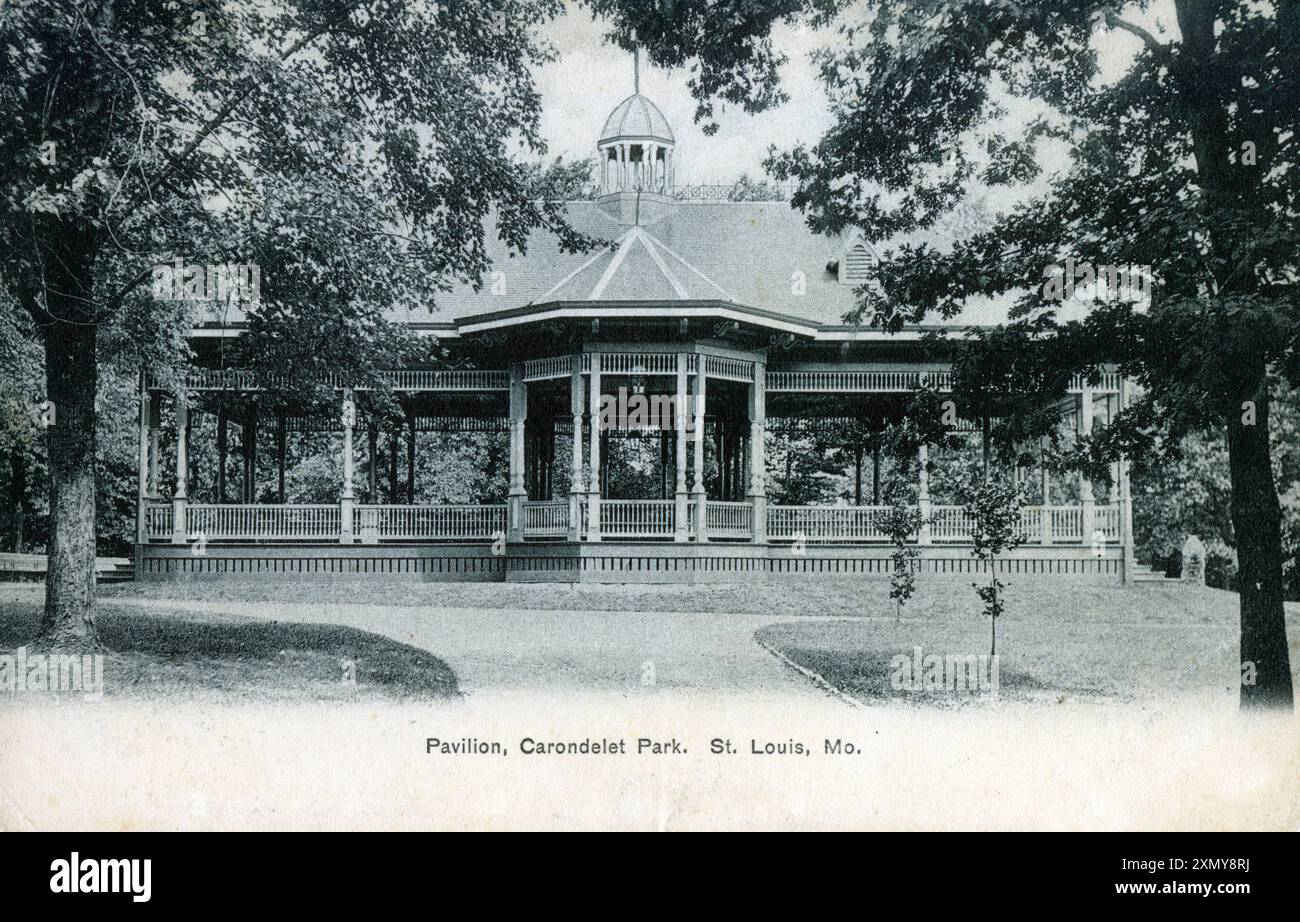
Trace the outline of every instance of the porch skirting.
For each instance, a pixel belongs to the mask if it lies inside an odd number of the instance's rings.
[[[789,545],[697,544],[604,541],[599,543],[571,542],[496,545],[472,544],[391,545],[283,544],[272,546],[209,545],[198,555],[190,545],[138,545],[136,567],[137,580],[179,580],[270,577],[274,579],[361,578],[400,578],[431,581],[509,581],[516,582],[665,583],[744,582],[792,579],[888,579],[891,565],[888,548],[876,546],[810,546],[798,553]],[[1016,578],[1080,579],[1118,583],[1124,576],[1125,557],[1118,547],[1047,546],[1022,547],[997,562],[997,573]],[[922,547],[916,565],[921,578],[970,579],[988,571],[964,546]]]

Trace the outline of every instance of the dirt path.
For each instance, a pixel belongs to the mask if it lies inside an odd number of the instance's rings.
[[[167,611],[348,625],[426,649],[445,659],[457,673],[463,689],[471,695],[519,690],[558,691],[569,689],[644,695],[659,692],[701,692],[723,694],[793,695],[808,698],[826,697],[803,678],[783,665],[754,641],[754,631],[778,618],[741,614],[428,608],[371,605],[278,603],[271,605],[128,598],[100,600],[105,607],[139,607]]]

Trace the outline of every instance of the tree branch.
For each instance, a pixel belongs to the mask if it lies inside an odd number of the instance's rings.
[[[1105,14],[1105,22],[1108,27],[1120,29],[1136,36],[1142,40],[1147,47],[1160,52],[1166,52],[1170,49],[1168,45],[1159,41],[1147,30],[1135,24],[1126,21],[1120,18],[1112,11],[1108,10]]]
[[[196,132],[194,137],[176,157],[170,159],[155,181],[158,182],[171,176],[229,116],[261,83],[254,77],[247,77],[237,90],[233,92],[219,110]],[[280,62],[284,62],[346,17],[360,4],[349,4],[340,8],[316,29],[304,35],[285,50],[279,57]],[[126,209],[119,222],[124,221],[141,203],[136,199]]]

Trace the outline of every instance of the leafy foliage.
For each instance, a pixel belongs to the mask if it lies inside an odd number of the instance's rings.
[[[1023,543],[1025,538],[1020,530],[1020,515],[1022,503],[1021,489],[1010,481],[995,476],[971,478],[965,492],[965,511],[971,523],[970,535],[973,546],[972,554],[987,567],[989,575],[988,585],[972,584],[983,605],[983,613],[990,619],[991,633],[991,655],[996,653],[996,619],[1003,613],[1005,605],[1002,593],[1007,585],[997,578],[996,565],[999,556]]]
[[[901,611],[913,595],[916,587],[915,561],[919,556],[919,551],[913,541],[924,520],[918,508],[912,505],[910,496],[897,484],[892,484],[886,495],[890,502],[882,524],[891,545],[891,569],[889,597],[896,603],[896,619],[901,618]]]

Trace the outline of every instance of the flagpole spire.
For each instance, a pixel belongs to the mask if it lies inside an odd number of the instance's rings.
[[[634,45],[634,94],[639,94],[639,90],[640,84],[639,79],[639,45]]]

